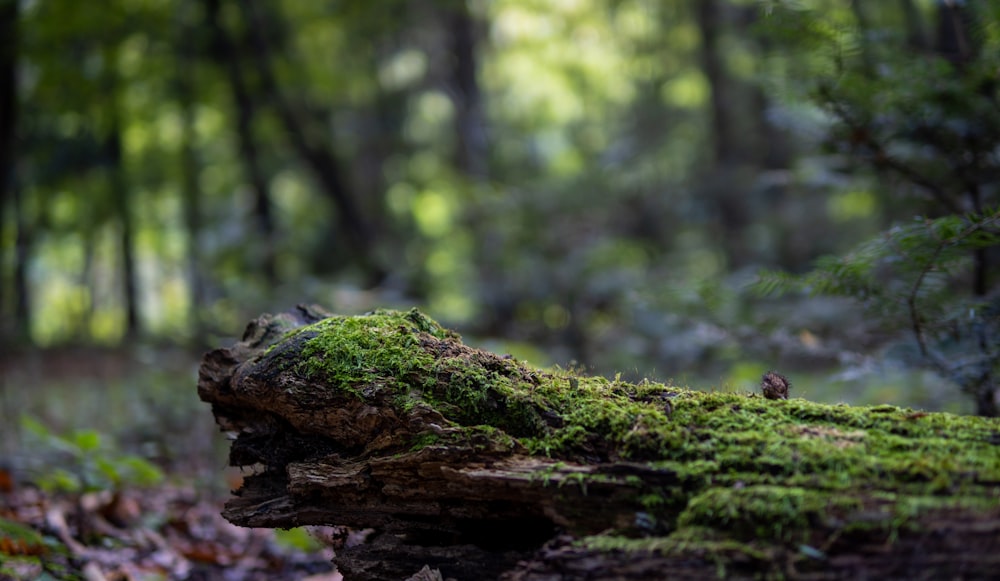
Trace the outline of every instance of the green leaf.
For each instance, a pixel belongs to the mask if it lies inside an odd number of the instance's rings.
[[[57,435],[51,431],[48,427],[36,419],[28,416],[21,416],[21,422],[23,427],[41,440],[47,445],[62,451],[75,455],[79,453],[79,448],[75,443],[68,439]]]
[[[36,479],[36,484],[46,492],[57,492],[76,493],[82,491],[83,485],[79,476],[63,468],[56,468]]]
[[[121,477],[125,483],[140,486],[150,486],[155,485],[162,481],[164,476],[160,468],[143,458],[133,455],[125,455],[120,458],[117,463]]]
[[[36,419],[30,416],[25,415],[21,417],[21,425],[32,434],[39,437],[39,438],[47,440],[53,437],[52,433],[46,426]]]
[[[27,544],[33,546],[43,545],[44,540],[42,535],[32,528],[15,521],[0,517],[0,539],[5,539]]]
[[[275,540],[278,545],[299,550],[305,552],[313,552],[322,549],[322,546],[317,539],[310,535],[306,529],[302,528],[294,528],[285,530],[275,530]]]
[[[802,288],[802,278],[780,271],[764,270],[758,273],[758,278],[747,286],[749,291],[761,297],[775,297],[780,296],[794,292],[799,292]]]
[[[101,436],[96,430],[80,430],[72,434],[71,440],[76,447],[82,452],[86,454],[99,450],[101,446]]]
[[[99,457],[95,459],[95,466],[97,470],[111,485],[116,487],[120,485],[122,479],[121,474],[116,462],[106,457]]]

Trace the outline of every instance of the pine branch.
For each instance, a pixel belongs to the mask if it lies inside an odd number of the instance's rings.
[[[892,170],[909,181],[923,188],[931,194],[933,198],[949,211],[953,213],[961,213],[961,209],[955,201],[949,196],[943,187],[905,163],[889,155],[885,147],[873,137],[869,127],[854,118],[841,101],[835,98],[829,88],[823,86],[820,90],[820,95],[831,109],[835,116],[851,131],[851,135],[862,145],[869,147],[873,153],[872,165],[879,169],[883,168]]]

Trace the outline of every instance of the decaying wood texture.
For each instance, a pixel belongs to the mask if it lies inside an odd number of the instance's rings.
[[[224,508],[224,517],[240,526],[284,528],[305,525],[337,525],[373,530],[364,544],[339,550],[335,561],[347,580],[424,578],[429,572],[458,580],[662,579],[745,578],[764,576],[810,579],[994,578],[1000,570],[1000,421],[879,406],[863,408],[817,404],[795,398],[774,400],[748,393],[704,393],[652,382],[633,383],[536,368],[512,358],[468,347],[457,336],[418,312],[379,311],[358,317],[337,317],[311,306],[251,321],[241,342],[206,354],[199,375],[199,396],[210,404],[221,429],[234,435],[229,462],[256,468]]]

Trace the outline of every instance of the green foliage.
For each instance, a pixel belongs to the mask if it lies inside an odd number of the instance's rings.
[[[875,190],[884,185],[872,176],[845,175],[847,153],[891,169],[897,161],[917,157],[924,181],[975,177],[976,167],[948,154],[987,140],[997,123],[986,89],[994,67],[995,26],[980,25],[983,49],[956,77],[943,59],[896,59],[907,24],[899,4],[720,0],[714,22],[706,22],[697,2],[587,1],[554,4],[529,0],[476,1],[344,5],[222,2],[218,22],[236,50],[224,55],[208,26],[210,4],[112,0],[103,12],[42,2],[19,2],[18,200],[6,195],[0,221],[4,320],[23,294],[28,309],[25,336],[41,344],[123,342],[127,323],[121,233],[128,224],[134,233],[139,319],[147,336],[214,344],[261,311],[312,300],[346,313],[414,302],[471,336],[533,344],[548,360],[565,365],[575,360],[601,373],[675,374],[707,386],[743,360],[768,365],[781,350],[733,330],[755,328],[762,337],[786,320],[739,291],[746,274],[758,266],[800,272],[819,255],[842,251],[891,221],[942,213]],[[344,198],[353,202],[372,235],[364,242],[343,239]],[[318,178],[309,158],[330,151],[343,192]],[[391,276],[370,292],[359,255],[367,253]],[[456,17],[469,16],[471,45],[462,50]],[[305,131],[290,131],[279,105],[285,100]],[[721,55],[718,72],[707,70],[709,35]],[[109,185],[125,182],[131,207],[123,209]],[[121,143],[121,164],[111,158],[115,119]],[[796,315],[791,336],[817,321]],[[714,147],[727,146],[733,158],[715,161]],[[866,31],[854,11],[860,5],[872,23]],[[254,39],[266,39],[269,51],[260,59]],[[272,278],[262,266],[270,256],[277,266]],[[20,271],[29,273],[23,290],[14,286]],[[819,149],[832,121],[839,129]],[[267,16],[254,23],[243,6]],[[829,304],[814,300],[797,313]],[[301,133],[307,153],[293,146]],[[866,73],[866,57],[880,65]]]
[[[66,435],[55,434],[39,421],[28,416],[22,416],[22,426],[42,444],[37,454],[61,459],[59,465],[45,468],[35,475],[34,482],[44,490],[52,492],[77,493],[109,489],[117,490],[132,486],[153,486],[162,481],[163,475],[159,468],[139,456],[121,453],[105,442],[101,434],[93,430],[76,430]]]
[[[911,224],[894,226],[878,237],[861,244],[845,255],[820,257],[812,272],[797,276],[778,271],[763,271],[750,288],[762,295],[777,295],[793,292],[850,297],[857,299],[876,315],[885,316],[887,321],[898,320],[906,315],[911,300],[927,307],[941,307],[953,292],[949,284],[969,269],[972,251],[1000,245],[1000,208],[963,216],[950,215],[935,219],[915,218]],[[965,305],[960,305],[958,310],[963,312]]]
[[[70,580],[83,579],[80,575],[60,559],[51,559],[55,555],[69,557],[70,550],[53,536],[45,536],[33,528],[0,516],[0,578],[8,579],[24,579],[24,569],[45,571],[36,579],[43,580]]]
[[[10,543],[15,546],[37,547],[45,543],[42,535],[32,528],[12,520],[6,518],[0,517],[0,542],[5,543]]]
[[[297,550],[302,552],[311,553],[321,550],[323,546],[316,537],[309,533],[307,529],[299,527],[290,529],[280,529],[274,531],[275,542],[280,546]]]
[[[104,148],[111,118],[118,115],[123,143],[121,177],[127,180],[141,272],[142,320],[150,334],[178,338],[205,330],[191,327],[193,318],[222,333],[272,305],[338,297],[337,310],[355,312],[399,299],[397,289],[440,315],[497,336],[530,338],[535,343],[559,343],[564,335],[597,335],[628,307],[628,290],[642,287],[653,295],[685,265],[703,272],[710,261],[665,252],[688,219],[705,212],[689,192],[708,141],[704,110],[712,90],[698,66],[699,31],[690,6],[604,1],[552,5],[522,0],[495,2],[394,2],[387,18],[384,6],[294,5],[270,1],[256,3],[269,18],[257,32],[237,5],[222,2],[221,25],[238,44],[258,32],[273,43],[271,63],[280,90],[303,114],[311,142],[337,150],[347,191],[377,231],[371,246],[394,274],[391,294],[364,296],[365,304],[339,299],[359,285],[351,262],[360,249],[329,235],[340,211],[295,152],[249,46],[224,59],[205,29],[205,5],[114,0],[100,16],[81,8],[27,2],[21,12],[23,81],[19,125],[25,145],[20,152],[24,233],[38,233],[29,248],[38,290],[30,335],[40,345],[76,340],[106,343],[121,341],[125,317],[120,287],[105,283],[121,266],[118,207],[106,184],[114,172]],[[268,189],[277,236],[265,241],[255,221],[248,164],[254,163]],[[488,171],[473,175],[455,161],[466,145],[459,125],[471,110],[480,115],[467,123],[475,133],[490,137],[477,163]],[[466,8],[473,22],[474,54],[454,56],[452,16]],[[453,75],[457,57],[472,58],[480,102],[467,102]],[[241,68],[253,111],[241,111],[228,76],[232,68]],[[259,259],[269,251],[279,259],[281,286],[262,278]],[[238,146],[242,121],[256,142],[256,161]],[[587,358],[609,370],[612,364],[597,358],[619,342],[611,340]],[[755,42],[732,30],[728,42],[745,47]],[[119,80],[112,100],[105,84],[110,77]],[[15,232],[8,228],[3,244],[12,250]],[[636,352],[617,349],[617,358],[634,358]],[[188,218],[203,231],[189,232]],[[186,206],[196,191],[197,207]]]
[[[820,258],[811,272],[796,276],[774,271],[764,271],[752,288],[765,295],[799,292],[855,299],[888,332],[908,331],[915,349],[901,358],[908,364],[931,368],[975,399],[980,414],[1000,415],[997,380],[1000,375],[1000,277],[994,250],[1000,246],[1000,202],[995,175],[1000,168],[995,152],[1000,145],[1000,113],[995,75],[999,60],[1000,38],[974,23],[989,20],[988,9],[974,2],[966,6],[941,3],[936,11],[943,30],[930,54],[901,48],[900,35],[885,43],[871,43],[872,24],[864,20],[863,8],[856,9],[860,34],[855,39],[857,50],[847,50],[847,41],[833,40],[832,72],[818,78],[813,99],[834,120],[826,143],[833,154],[851,156],[883,179],[878,194],[887,199],[907,199],[899,208],[918,217],[901,221],[845,254]],[[807,11],[793,11],[796,18],[817,18]],[[911,20],[910,42],[916,42],[917,29]]]

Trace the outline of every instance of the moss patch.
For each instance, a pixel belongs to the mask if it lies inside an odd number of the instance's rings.
[[[881,535],[885,541],[909,527],[919,527],[927,515],[943,510],[1000,511],[1000,420],[920,412],[893,406],[859,407],[819,404],[800,399],[768,400],[756,394],[706,393],[653,382],[631,383],[599,377],[585,377],[566,370],[539,370],[517,360],[464,346],[458,336],[417,311],[404,312],[378,311],[360,317],[332,317],[288,334],[263,356],[277,358],[317,389],[342,390],[373,405],[391,402],[400,417],[419,407],[430,407],[445,420],[442,434],[421,433],[396,451],[406,453],[462,441],[463,445],[590,464],[628,462],[671,476],[671,485],[635,483],[636,525],[585,541],[609,549],[673,551],[679,554],[708,550],[755,559],[769,558],[778,549],[810,559],[829,551],[843,535]]]
[[[444,339],[450,337],[450,333],[416,310],[406,313],[378,311],[364,317],[332,317],[301,329],[285,340],[293,340],[298,336],[304,340],[298,355],[297,371],[307,377],[321,379],[327,383],[360,393],[360,388],[388,386],[393,389],[404,388],[409,381],[418,380],[426,369],[434,363],[433,357],[420,349],[418,337],[422,334]]]

